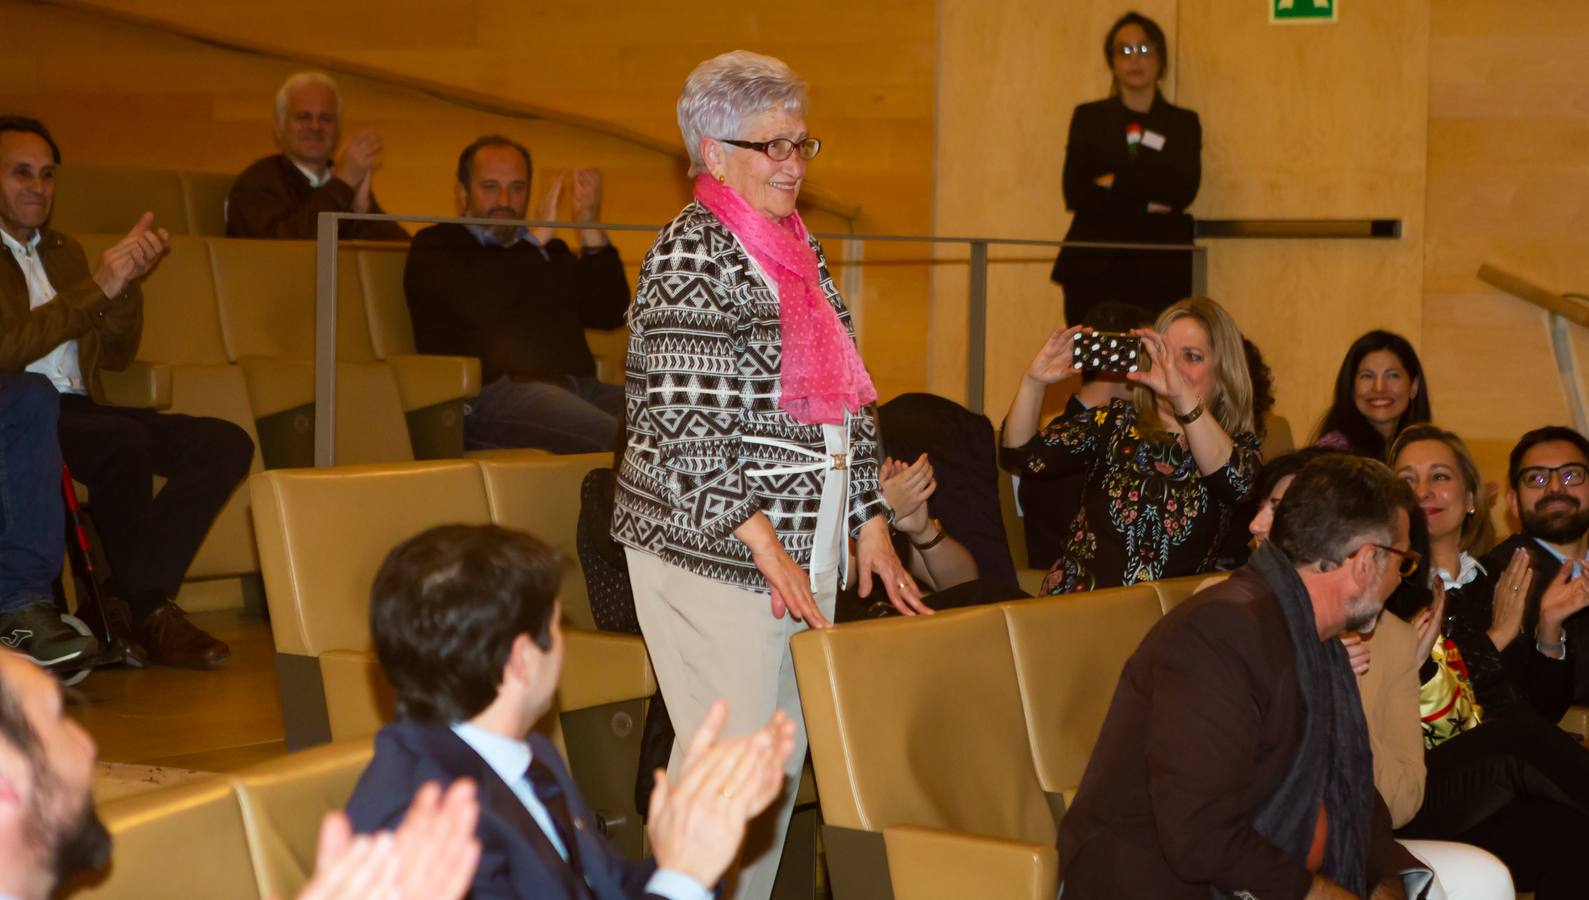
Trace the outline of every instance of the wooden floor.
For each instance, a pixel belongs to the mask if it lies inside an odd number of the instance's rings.
[[[86,727],[97,742],[100,761],[218,772],[240,768],[286,752],[274,666],[274,651],[269,624],[261,618],[245,616],[240,610],[191,613],[190,619],[230,645],[232,657],[212,671],[196,671],[159,667],[136,670],[119,667],[99,670],[67,692],[69,713]]]

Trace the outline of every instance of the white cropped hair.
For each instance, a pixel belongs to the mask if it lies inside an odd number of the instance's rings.
[[[337,82],[325,72],[311,70],[296,73],[288,77],[276,94],[275,99],[276,122],[278,131],[285,130],[289,102],[291,93],[301,87],[312,85],[322,86],[330,90],[336,99],[337,114],[340,123],[342,111],[342,99]]]
[[[738,49],[701,62],[689,75],[677,104],[678,123],[691,163],[688,175],[695,175],[707,169],[699,151],[702,138],[739,139],[745,121],[772,108],[798,112],[804,117],[808,109],[806,82],[779,59]]]

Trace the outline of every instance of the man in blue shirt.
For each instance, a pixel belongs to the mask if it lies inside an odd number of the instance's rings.
[[[426,783],[468,778],[478,784],[480,860],[470,890],[472,897],[519,897],[615,900],[644,896],[680,900],[705,900],[737,856],[747,822],[770,804],[783,787],[783,765],[793,746],[793,726],[779,715],[753,736],[717,741],[727,713],[718,703],[690,745],[683,774],[673,783],[658,771],[647,830],[656,859],[638,863],[624,858],[602,835],[551,742],[530,729],[551,710],[564,656],[557,595],[563,565],[557,552],[531,536],[493,526],[451,525],[431,529],[397,547],[382,566],[372,590],[371,625],[374,647],[395,695],[399,720],[377,734],[375,754],[347,806],[355,831],[367,832],[397,825],[415,792]]]

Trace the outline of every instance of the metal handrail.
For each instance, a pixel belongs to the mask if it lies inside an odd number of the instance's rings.
[[[846,247],[847,266],[845,290],[853,303],[859,301],[861,249],[865,242],[967,245],[969,252],[966,334],[966,405],[975,412],[983,412],[985,385],[989,251],[992,246],[1173,251],[1193,254],[1193,293],[1205,293],[1206,247],[1190,244],[1072,241],[982,236],[873,235],[849,233],[817,233],[817,239],[842,241]],[[336,309],[338,226],[341,221],[376,221],[432,224],[447,223],[503,226],[503,219],[334,212],[321,212],[317,221],[316,310],[315,315],[315,428],[314,457],[316,467],[334,465]],[[1265,227],[1227,237],[1295,237],[1380,238],[1393,236],[1363,224],[1386,220],[1240,220]],[[656,232],[661,225],[529,220],[515,223],[533,228],[590,229],[625,232]],[[1321,222],[1339,227],[1318,229]]]
[[[1559,377],[1568,401],[1576,430],[1580,433],[1589,433],[1589,417],[1579,385],[1576,360],[1568,328],[1569,322],[1589,328],[1589,303],[1585,303],[1589,298],[1581,294],[1565,294],[1557,293],[1517,275],[1484,263],[1476,274],[1480,280],[1512,296],[1539,307],[1548,314],[1548,330]]]

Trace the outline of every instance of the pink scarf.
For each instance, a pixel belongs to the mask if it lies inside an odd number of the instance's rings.
[[[736,236],[766,273],[776,282],[782,335],[780,407],[803,424],[842,424],[847,410],[855,411],[876,400],[876,391],[852,341],[822,289],[817,259],[798,211],[776,224],[755,210],[734,190],[704,174],[697,176],[694,196]]]

